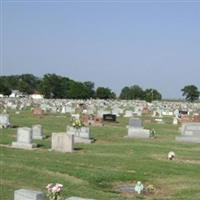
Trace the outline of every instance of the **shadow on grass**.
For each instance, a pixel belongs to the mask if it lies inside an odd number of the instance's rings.
[[[77,147],[74,148],[75,151],[79,151],[83,150],[83,148]]]

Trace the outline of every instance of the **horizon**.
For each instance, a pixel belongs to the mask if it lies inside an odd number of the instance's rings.
[[[169,100],[174,101],[174,100],[177,101],[175,100],[180,101],[186,101],[184,97],[185,96],[182,96],[178,98],[163,98],[163,96],[161,100],[157,100],[160,101],[166,101],[164,100],[169,101],[167,100],[171,101]],[[114,91],[116,93],[117,99],[119,98],[120,94],[120,93],[123,88],[122,86],[121,90],[120,89],[119,93],[117,93],[111,88],[105,86],[105,88],[108,88],[112,90],[110,91]],[[1,75],[4,76],[20,76],[24,74],[11,74],[9,75]],[[43,78],[45,74],[44,74],[40,76],[36,76],[35,74],[30,74],[40,79],[42,79]],[[96,86],[95,81],[94,83],[94,87],[95,91],[98,87],[102,87],[100,86]],[[64,76],[62,77],[70,78],[68,79],[73,80],[79,82],[78,80],[75,80],[70,77]],[[156,89],[154,88],[143,88],[139,85],[137,86],[140,86],[143,90],[144,91],[146,89]],[[81,82],[89,81],[91,80],[85,80]],[[61,75],[54,73],[56,75],[61,76],[63,75]],[[127,87],[133,86],[134,85],[131,85]],[[162,94],[161,94],[162,96],[164,95]],[[181,88],[180,91],[181,93]],[[159,90],[158,92],[160,92]],[[34,92],[33,94],[35,94]],[[134,100],[133,98],[132,100]],[[136,98],[135,100],[137,100]],[[143,101],[142,99],[141,101]],[[155,101],[157,101],[156,99]]]
[[[53,73],[78,81],[90,81],[95,83],[95,87],[108,87],[118,94],[124,86],[139,85],[144,89],[149,88],[153,88],[159,91],[162,95],[164,99],[183,99],[181,89],[186,85],[195,84],[199,89],[200,85],[199,75],[200,73],[200,59],[199,55],[200,47],[200,1],[184,2],[186,1],[153,1],[149,2],[143,1],[127,1],[123,2],[119,1],[74,1],[60,1],[56,2],[50,1],[5,1],[1,1],[1,75],[25,74],[29,73],[41,78],[44,74]]]

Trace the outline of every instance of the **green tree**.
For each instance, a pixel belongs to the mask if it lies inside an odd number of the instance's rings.
[[[120,94],[120,98],[122,99],[133,100],[131,99],[136,99],[143,100],[144,98],[144,93],[143,89],[140,86],[136,85],[132,85],[134,86],[127,87],[127,86],[122,89]]]
[[[139,86],[138,85],[134,85],[130,87],[130,93],[131,99],[136,99],[143,100],[144,98],[144,93],[143,89]]]
[[[55,74],[45,74],[42,80],[40,87],[40,92],[47,98],[67,98],[67,92],[69,79],[68,78],[64,78]]]
[[[87,90],[87,97],[89,98],[93,98],[95,96],[94,83],[89,81],[87,81],[83,83]]]
[[[131,99],[131,95],[130,88],[126,86],[127,87],[124,87],[121,91],[120,95],[120,99],[124,99],[128,100]]]
[[[31,74],[23,74],[19,76],[18,79],[18,85],[17,89],[22,92],[29,94],[33,94],[37,89],[38,88],[39,80],[38,78]]]
[[[146,89],[144,92],[144,100],[147,100],[145,101],[150,102],[154,100],[161,100],[162,98],[162,96],[157,90],[153,89]]]
[[[200,92],[199,92],[198,88],[194,85],[189,85],[185,86],[185,87],[181,89],[182,93],[182,94],[185,98],[186,100],[192,102],[199,99]]]
[[[90,98],[90,95],[88,91],[88,88],[84,83],[72,81],[71,83],[70,81],[69,97],[69,98],[78,99],[86,99]]]
[[[116,96],[116,94],[115,93],[111,91],[111,89],[103,87],[98,87],[96,90],[96,97],[100,99],[109,99],[117,97]]]
[[[4,84],[4,83],[0,78],[0,94],[6,95],[10,95],[11,91],[9,87],[8,86]]]

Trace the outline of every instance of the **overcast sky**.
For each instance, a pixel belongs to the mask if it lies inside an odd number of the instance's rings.
[[[1,40],[1,74],[6,75],[27,73],[31,73],[37,76],[41,76],[46,73],[55,73],[79,81],[91,81],[95,82],[95,86],[106,86],[111,88],[118,93],[123,87],[137,84],[144,88],[154,88],[160,91],[165,98],[177,98],[181,97],[180,89],[189,84],[194,84],[200,88],[200,1],[175,1],[140,1],[72,1],[15,1],[3,0],[1,6]]]

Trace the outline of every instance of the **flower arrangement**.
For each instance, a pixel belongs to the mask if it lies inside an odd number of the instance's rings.
[[[81,121],[77,119],[72,121],[72,126],[77,129],[79,129],[84,126],[82,122],[83,121]]]
[[[144,190],[144,186],[143,185],[139,180],[136,184],[134,189],[136,193],[137,192],[138,194],[142,194],[140,193]]]
[[[63,189],[63,185],[58,183],[54,184],[51,183],[46,186],[46,187],[48,191],[47,196],[49,200],[63,200],[62,196],[61,198],[61,193]]]
[[[174,160],[175,158],[175,153],[172,151],[171,150],[168,154],[168,160]]]
[[[155,193],[156,189],[154,185],[150,184],[152,185],[149,185],[146,187],[146,191],[150,193]]]

